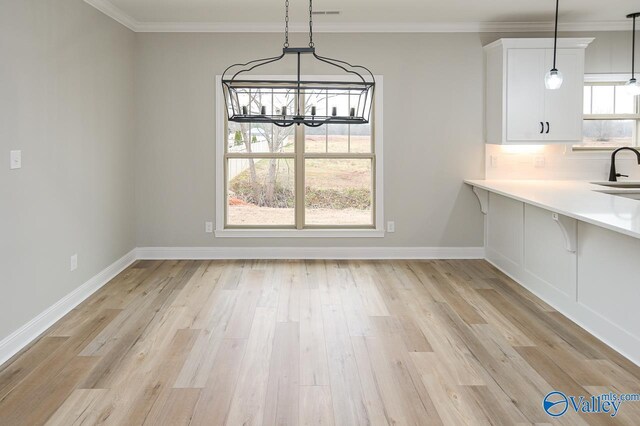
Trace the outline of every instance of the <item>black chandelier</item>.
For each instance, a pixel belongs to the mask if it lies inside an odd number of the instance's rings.
[[[313,2],[309,0],[309,47],[289,47],[289,0],[285,0],[285,39],[282,55],[232,65],[225,70],[222,77],[222,84],[229,121],[244,123],[272,123],[281,127],[303,124],[310,127],[318,127],[325,124],[366,124],[370,120],[375,84],[375,78],[367,68],[340,60],[321,56],[316,53],[313,38]],[[258,68],[281,60],[287,55],[297,55],[297,80],[253,79],[244,75]],[[347,75],[343,81],[321,80],[313,81],[301,79],[301,63],[302,55],[312,55],[316,60],[340,69]]]

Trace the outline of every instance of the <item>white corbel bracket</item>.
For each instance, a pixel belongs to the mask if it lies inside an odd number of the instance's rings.
[[[473,191],[478,199],[480,206],[481,212],[486,215],[488,213],[489,203],[489,192],[486,190],[473,186]]]
[[[558,225],[562,233],[565,240],[565,246],[566,250],[572,253],[575,253],[577,249],[577,220],[557,213],[552,213],[552,218]]]

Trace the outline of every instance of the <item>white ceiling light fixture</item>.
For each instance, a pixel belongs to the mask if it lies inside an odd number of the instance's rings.
[[[635,77],[635,50],[636,28],[636,18],[640,17],[640,12],[627,15],[627,18],[633,18],[632,45],[632,72],[631,79],[627,82],[626,87],[628,92],[632,95],[636,96],[640,95],[640,85]]]
[[[545,76],[545,87],[549,90],[555,90],[559,89],[562,85],[563,81],[563,76],[561,72],[557,70],[556,65],[557,48],[558,28],[559,1],[560,0],[556,0],[555,24],[554,43],[553,63],[553,67]]]

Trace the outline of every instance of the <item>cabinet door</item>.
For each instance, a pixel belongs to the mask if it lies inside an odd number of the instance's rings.
[[[509,49],[507,55],[508,66],[507,74],[506,109],[507,113],[506,122],[507,141],[512,142],[521,142],[540,141],[544,140],[544,136],[541,132],[541,123],[544,119],[545,93],[544,80],[546,57],[546,49]]]
[[[545,90],[545,122],[549,123],[549,134],[545,127],[545,139],[550,142],[556,141],[561,142],[579,142],[582,138],[582,125],[584,73],[584,49],[559,49],[557,56],[557,67],[564,76],[564,82],[559,90]],[[546,69],[551,69],[553,65],[553,50],[547,50]]]

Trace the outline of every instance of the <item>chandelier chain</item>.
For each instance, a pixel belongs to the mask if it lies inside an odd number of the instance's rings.
[[[313,0],[309,0],[309,47],[313,48],[314,47],[313,36]]]
[[[284,48],[288,48],[289,46],[289,0],[285,0],[285,37]]]

